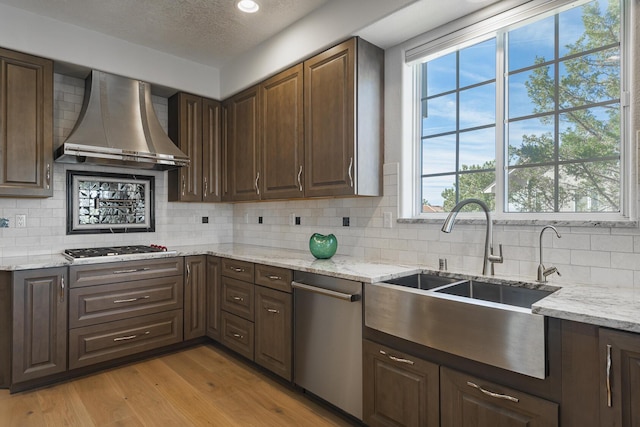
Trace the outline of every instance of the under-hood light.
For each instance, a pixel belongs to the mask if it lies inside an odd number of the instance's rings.
[[[240,11],[247,13],[254,13],[258,11],[260,7],[258,3],[253,0],[241,0],[237,2],[237,6]]]

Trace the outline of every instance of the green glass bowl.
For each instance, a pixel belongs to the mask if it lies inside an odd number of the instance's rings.
[[[311,252],[315,258],[322,259],[327,259],[332,257],[336,252],[338,243],[335,235],[331,234],[327,235],[323,235],[318,233],[314,233],[311,237],[309,243],[309,247]]]

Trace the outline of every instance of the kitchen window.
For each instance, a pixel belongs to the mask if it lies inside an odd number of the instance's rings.
[[[629,215],[627,206],[629,153],[631,144],[627,130],[629,105],[625,68],[627,61],[624,13],[629,4],[626,0],[598,0],[573,2],[547,2],[545,7],[526,5],[528,13],[509,11],[507,18],[489,20],[490,31],[479,34],[478,27],[462,29],[458,32],[409,52],[407,56],[423,54],[415,67],[417,91],[419,174],[418,206],[421,214],[448,212],[459,201],[471,197],[483,200],[500,216],[510,218],[515,214],[525,214],[532,218],[561,213],[583,218],[621,219]]]

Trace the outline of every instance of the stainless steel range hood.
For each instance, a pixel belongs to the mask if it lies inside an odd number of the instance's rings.
[[[131,167],[145,169],[166,170],[188,165],[190,159],[175,146],[162,128],[155,114],[151,99],[150,84],[99,71],[93,70],[85,83],[85,95],[82,109],[76,125],[63,145],[56,150],[56,161],[67,163],[81,163]]]

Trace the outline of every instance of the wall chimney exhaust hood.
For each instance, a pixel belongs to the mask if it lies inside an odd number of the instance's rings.
[[[83,106],[76,125],[67,139],[55,152],[56,161],[66,163],[81,163],[114,166],[120,166],[144,169],[166,170],[188,165],[190,161],[187,155],[177,148],[162,128],[153,108],[149,83],[139,81],[99,71],[93,70],[85,82],[85,92]]]

